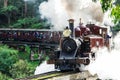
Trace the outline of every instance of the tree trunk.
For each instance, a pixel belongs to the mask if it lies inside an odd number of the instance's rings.
[[[8,17],[8,24],[10,24],[10,17]]]
[[[26,18],[27,14],[27,2],[25,0],[25,11],[24,15]]]
[[[10,16],[11,18],[11,15],[9,14],[7,15],[8,21],[9,26],[11,22]]]
[[[8,5],[8,0],[4,0],[4,7],[7,7]]]

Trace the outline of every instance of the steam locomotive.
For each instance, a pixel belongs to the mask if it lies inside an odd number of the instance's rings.
[[[67,70],[80,70],[81,65],[87,65],[91,62],[90,61],[95,59],[95,55],[96,51],[99,47],[107,46],[108,48],[109,44],[109,39],[107,37],[107,28],[102,27],[94,25],[95,24],[87,24],[86,27],[83,26],[80,20],[80,25],[78,27],[74,28],[74,21],[75,20],[71,19],[69,21],[69,27],[70,31],[68,30],[68,26],[64,32],[63,30],[63,36],[60,41],[60,48],[55,51],[48,61],[48,64],[55,64],[55,69],[58,69],[62,71]]]

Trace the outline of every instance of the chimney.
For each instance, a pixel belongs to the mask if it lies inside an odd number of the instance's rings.
[[[69,22],[69,27],[71,31],[71,37],[74,37],[74,19],[70,19],[68,20]]]

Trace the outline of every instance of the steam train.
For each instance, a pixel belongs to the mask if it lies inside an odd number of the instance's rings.
[[[101,47],[106,46],[108,47],[109,45],[109,38],[107,34],[107,28],[102,27],[94,25],[95,24],[87,24],[86,27],[83,26],[80,20],[80,25],[78,27],[74,28],[74,21],[75,20],[71,19],[69,21],[69,27],[70,31],[68,30],[68,26],[64,32],[63,30],[63,36],[60,41],[60,48],[55,51],[54,54],[54,56],[53,54],[48,62],[48,64],[55,64],[55,69],[58,69],[63,71],[66,70],[80,70],[81,65],[87,65],[91,62],[90,61],[95,59],[95,54],[97,49]]]
[[[75,28],[74,27],[74,20],[72,19],[71,19],[67,21],[69,21],[69,27],[66,28],[65,31],[60,31],[35,29],[12,29],[1,28],[0,31],[0,40],[1,42],[10,41],[15,41],[19,43],[20,42],[28,42],[32,43],[36,42],[40,44],[54,44],[59,45],[59,48],[56,48],[51,54],[50,52],[49,60],[46,62],[49,64],[55,64],[55,69],[64,70],[77,70],[79,69],[81,65],[87,65],[90,63],[91,59],[94,59],[97,48],[105,46],[109,47],[109,37],[107,34],[107,28],[103,27],[97,26],[94,24],[88,24],[85,26],[84,27],[80,20],[80,22],[79,26]]]

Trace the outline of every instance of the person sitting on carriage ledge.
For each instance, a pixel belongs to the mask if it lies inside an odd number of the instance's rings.
[[[68,26],[64,29],[63,33],[63,37],[67,37],[65,38],[70,37],[71,33],[71,31],[68,27]]]

